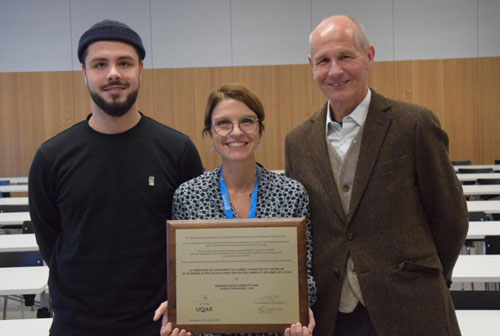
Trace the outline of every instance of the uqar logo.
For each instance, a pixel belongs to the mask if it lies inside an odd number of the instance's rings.
[[[196,312],[206,313],[207,312],[213,312],[213,307],[198,306],[197,308],[196,306]]]

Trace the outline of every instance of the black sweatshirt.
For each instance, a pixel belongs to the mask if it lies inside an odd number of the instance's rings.
[[[153,324],[153,313],[157,306],[167,298],[166,275],[166,237],[165,220],[171,218],[172,197],[175,190],[180,184],[202,173],[202,164],[196,148],[188,137],[143,115],[135,127],[121,134],[109,135],[96,132],[88,124],[88,119],[77,124],[44,143],[36,153],[29,175],[29,199],[31,216],[41,254],[50,268],[49,287],[55,316],[51,330],[54,335],[158,335],[161,321]]]

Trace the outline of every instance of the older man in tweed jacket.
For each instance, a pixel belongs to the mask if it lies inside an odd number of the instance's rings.
[[[286,138],[286,173],[301,182],[307,190],[310,198],[314,249],[313,270],[318,285],[318,299],[313,308],[316,320],[315,334],[323,336],[364,335],[394,336],[461,335],[448,289],[453,268],[464,241],[468,226],[468,215],[464,196],[448,157],[448,138],[434,114],[425,108],[388,99],[368,88],[367,74],[373,64],[375,51],[368,41],[363,27],[351,17],[335,16],[325,20],[311,33],[311,54],[309,58],[315,80],[329,100],[320,111],[291,131]]]

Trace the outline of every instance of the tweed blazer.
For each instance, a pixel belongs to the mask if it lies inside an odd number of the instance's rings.
[[[286,137],[285,150],[287,175],[301,182],[309,193],[314,249],[313,271],[317,284],[317,301],[313,307],[317,325],[314,332],[319,335],[333,335],[347,258],[350,253],[353,260],[363,296],[377,334],[385,336],[461,335],[448,289],[454,265],[464,242],[468,227],[468,215],[464,194],[448,158],[448,137],[442,129],[436,116],[427,108],[388,99],[372,90],[372,97],[364,128],[348,214],[344,212],[330,164],[325,137],[326,105],[313,116],[292,130]]]

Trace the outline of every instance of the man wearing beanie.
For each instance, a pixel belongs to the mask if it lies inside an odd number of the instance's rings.
[[[201,160],[195,147],[187,136],[148,117],[138,110],[136,99],[139,90],[145,52],[140,36],[127,25],[116,21],[104,20],[90,27],[79,39],[78,57],[82,65],[83,76],[91,97],[91,112],[87,118],[45,142],[36,153],[29,174],[29,197],[31,217],[40,251],[50,270],[49,284],[54,314],[51,335],[132,335],[159,335],[161,323],[152,321],[155,308],[167,297],[166,268],[165,221],[170,218],[172,197],[177,185],[202,173]]]

